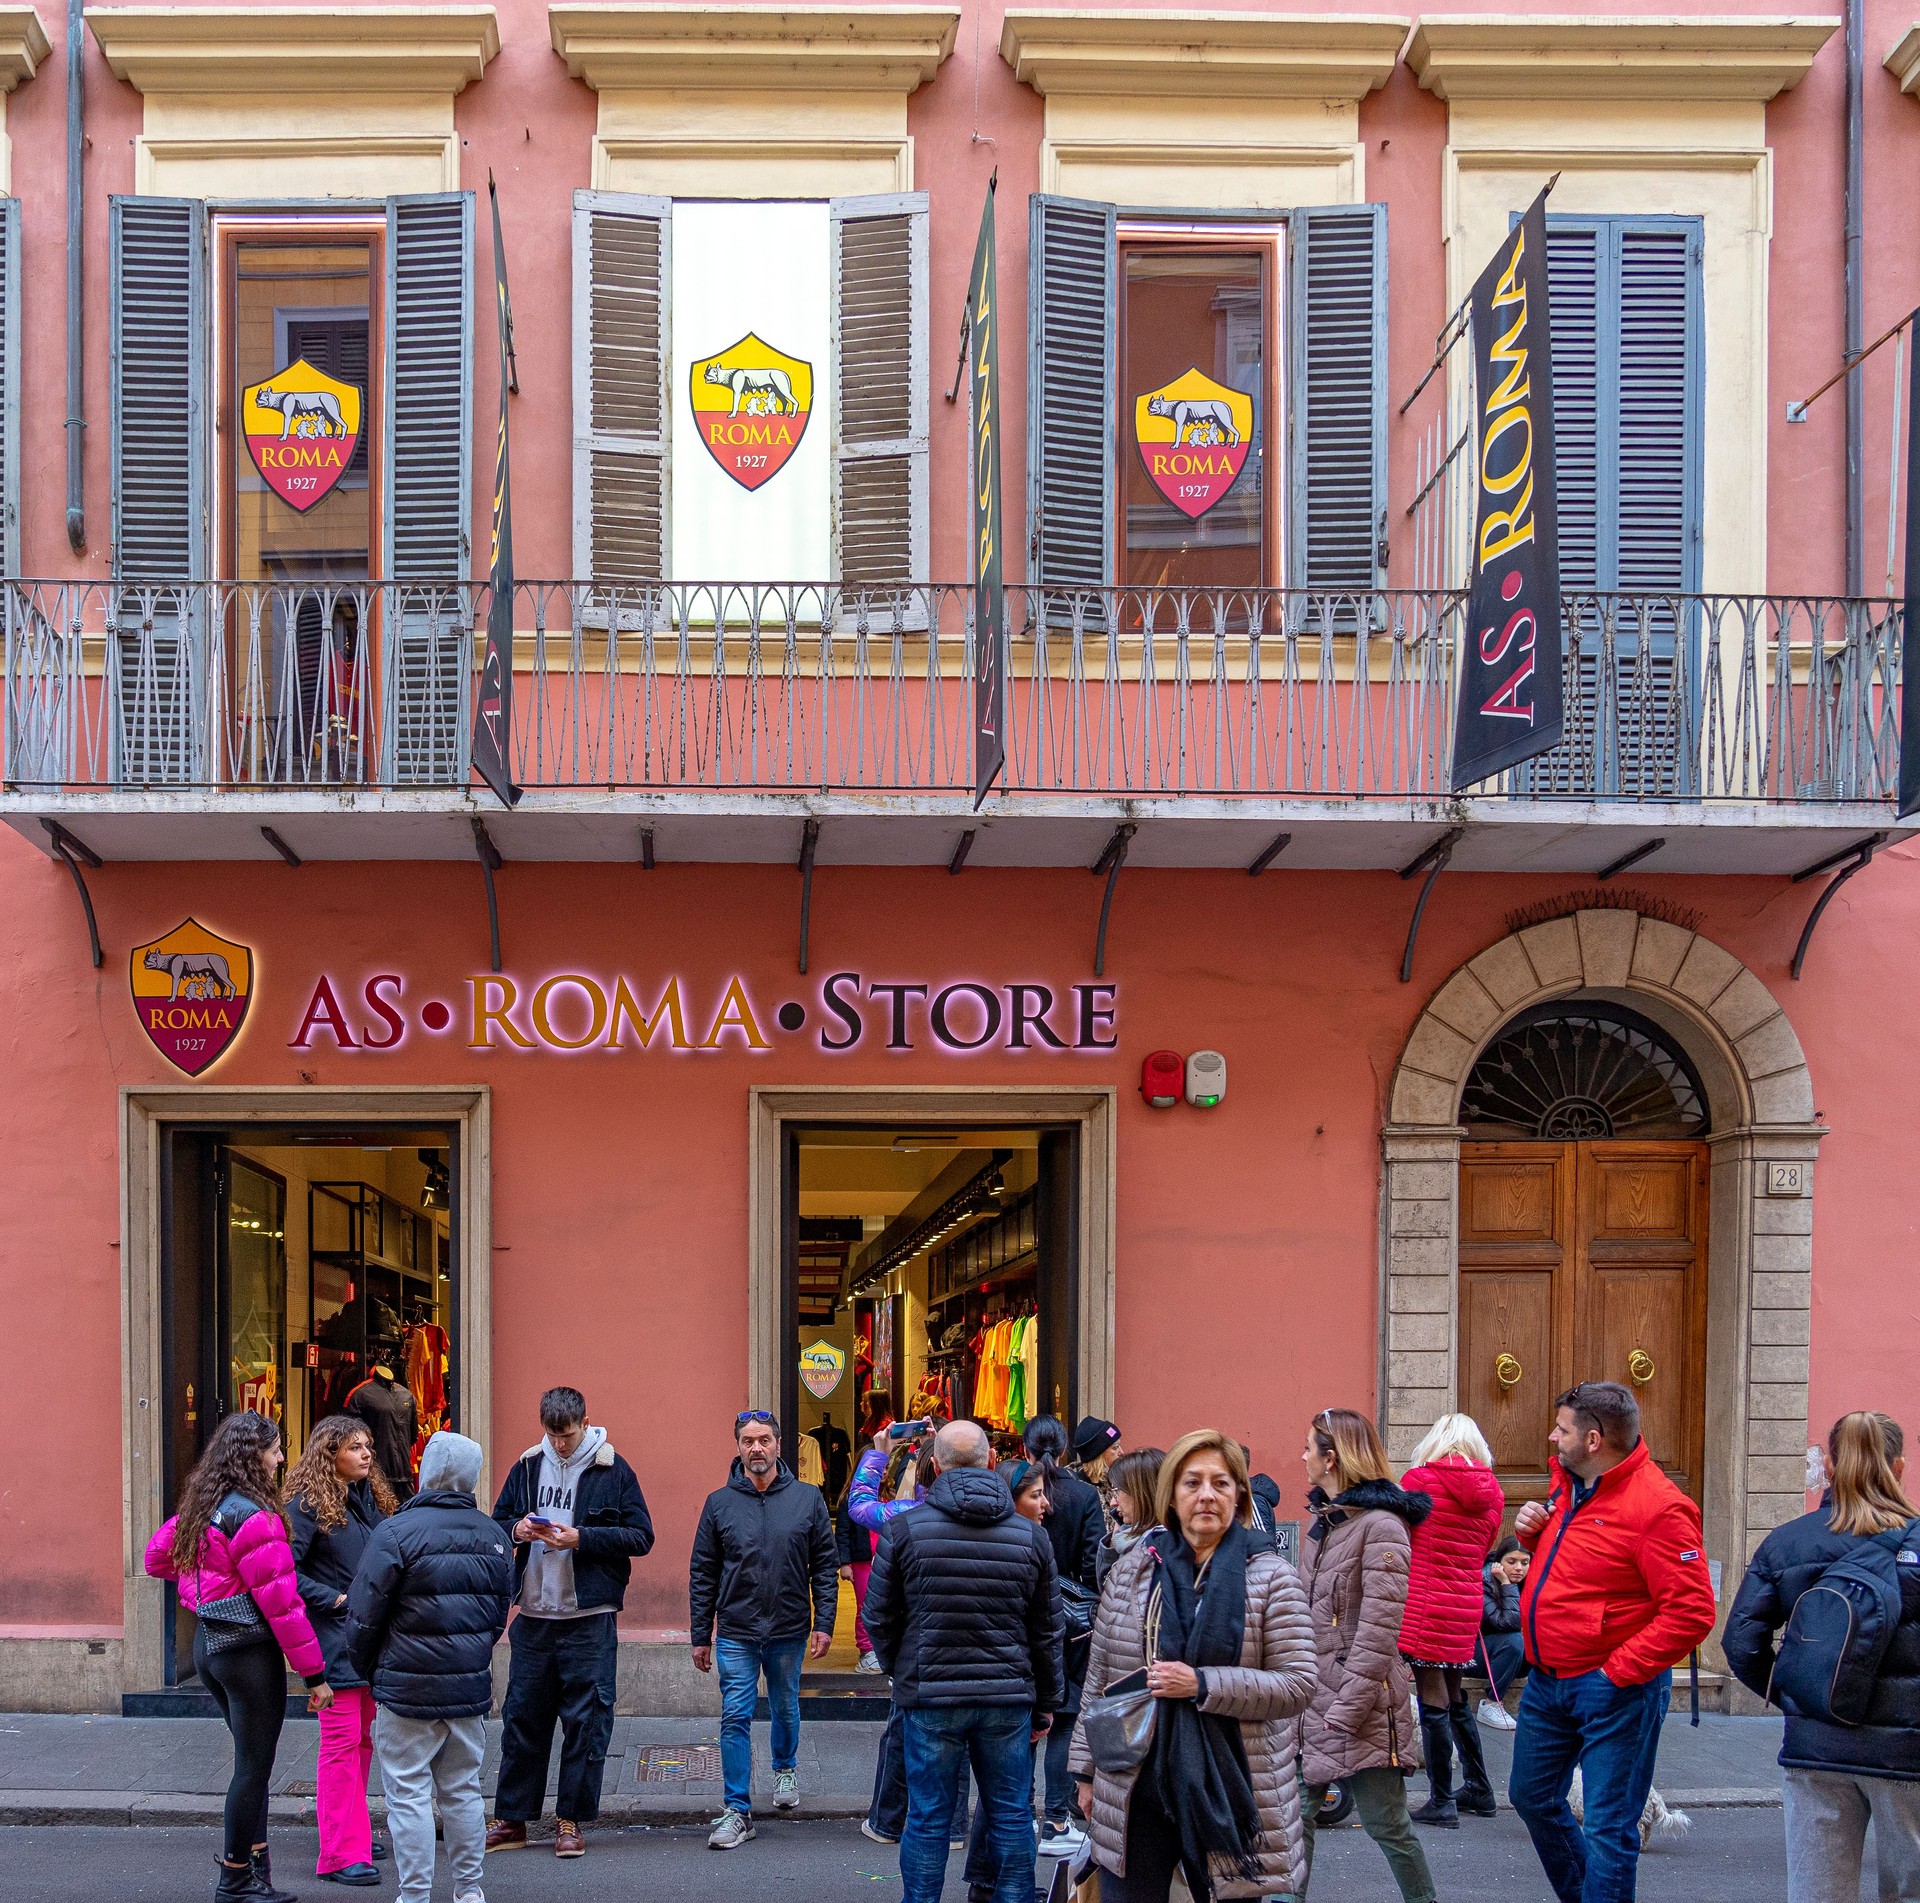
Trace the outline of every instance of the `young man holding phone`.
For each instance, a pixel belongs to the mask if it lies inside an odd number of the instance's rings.
[[[556,1796],[556,1856],[577,1857],[586,1851],[582,1826],[596,1817],[614,1709],[617,1648],[616,1619],[634,1558],[649,1551],[655,1534],[635,1473],[611,1446],[604,1429],[589,1425],[583,1395],[571,1387],[554,1387],[540,1397],[543,1437],[513,1464],[492,1513],[514,1542],[516,1617],[510,1631],[511,1665],[503,1715],[502,1755],[488,1851],[525,1847],[528,1823],[541,1815],[556,1719],[562,1728],[561,1768]]]

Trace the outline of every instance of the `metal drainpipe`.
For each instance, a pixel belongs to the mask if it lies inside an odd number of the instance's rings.
[[[1864,56],[1864,0],[1846,0],[1845,19],[1846,61],[1846,169],[1844,219],[1844,351],[1849,362],[1860,354],[1864,341],[1863,284],[1863,206],[1864,184],[1863,127]],[[1845,541],[1846,593],[1855,599],[1864,595],[1864,368],[1857,365],[1848,371],[1846,386],[1846,496]]]
[[[66,529],[73,551],[84,552],[86,541],[84,505],[84,428],[83,285],[84,263],[84,0],[67,0],[67,301]]]

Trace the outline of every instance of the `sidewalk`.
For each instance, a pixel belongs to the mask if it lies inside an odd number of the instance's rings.
[[[0,1714],[0,1825],[181,1825],[218,1820],[231,1762],[228,1734],[215,1720]],[[609,1749],[601,1816],[607,1823],[705,1823],[721,1807],[716,1720],[618,1718]],[[1679,1809],[1780,1804],[1780,1719],[1704,1716],[1697,1731],[1679,1714],[1668,1720],[1656,1776],[1663,1795]],[[866,1814],[880,1725],[842,1721],[804,1725],[800,1749],[801,1817],[856,1817]],[[317,1723],[289,1720],[282,1737],[273,1786],[273,1815],[289,1823],[312,1823]],[[1481,1735],[1495,1787],[1504,1793],[1513,1735],[1482,1729]],[[771,1793],[766,1726],[754,1726],[756,1800]],[[499,1725],[494,1722],[483,1777],[490,1793],[497,1769]]]

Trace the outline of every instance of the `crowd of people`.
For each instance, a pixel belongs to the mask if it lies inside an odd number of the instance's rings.
[[[1124,1449],[1113,1423],[1034,1417],[1010,1459],[969,1418],[880,1425],[849,1474],[839,1513],[782,1458],[781,1423],[766,1409],[737,1415],[730,1476],[703,1504],[688,1569],[692,1665],[719,1678],[724,1801],[707,1842],[730,1851],[754,1840],[751,1722],[764,1683],[776,1810],[799,1806],[800,1670],[831,1648],[843,1571],[855,1589],[860,1665],[891,1684],[864,1834],[897,1847],[904,1903],[939,1903],[951,1852],[965,1845],[968,1903],[1034,1903],[1037,1869],[1063,1864],[1106,1903],[1249,1898],[1305,1903],[1320,1813],[1338,1787],[1408,1903],[1438,1903],[1420,1832],[1497,1814],[1480,1727],[1514,1731],[1508,1792],[1559,1903],[1630,1901],[1674,1669],[1712,1634],[1717,1612],[1698,1508],[1651,1458],[1630,1388],[1586,1381],[1558,1398],[1545,1493],[1513,1514],[1480,1427],[1459,1413],[1436,1421],[1397,1480],[1373,1421],[1337,1406],[1312,1416],[1301,1448],[1307,1525],[1298,1555],[1281,1533],[1280,1490],[1227,1435],[1201,1428],[1161,1448]],[[381,1882],[366,1792],[377,1761],[400,1903],[429,1903],[439,1822],[457,1903],[482,1903],[485,1857],[528,1845],[560,1731],[554,1854],[581,1857],[598,1807],[615,1701],[616,1621],[631,1570],[655,1536],[637,1477],[570,1387],[540,1397],[541,1436],[509,1469],[490,1514],[477,1501],[482,1448],[444,1430],[426,1442],[414,1496],[397,1503],[356,1417],[322,1420],[283,1485],[279,1430],[255,1412],[222,1420],[145,1557],[197,1615],[193,1658],[234,1739],[215,1898],[291,1903],[269,1864],[266,1798],[293,1669],[320,1721],[318,1877],[353,1887]],[[1856,1903],[1869,1823],[1885,1900],[1920,1896],[1920,1514],[1903,1490],[1904,1437],[1888,1416],[1856,1411],[1832,1428],[1820,1507],[1766,1535],[1747,1570],[1720,1640],[1737,1678],[1783,1708],[1788,1903]],[[492,1821],[480,1783],[496,1644],[511,1645]],[[1410,1811],[1406,1779],[1424,1766],[1429,1796]]]

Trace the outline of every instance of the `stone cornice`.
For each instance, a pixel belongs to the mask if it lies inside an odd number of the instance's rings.
[[[1497,14],[1423,16],[1408,48],[1408,63],[1423,87],[1448,100],[1577,98],[1766,101],[1797,84],[1841,21],[1826,16],[1590,16]]]
[[[549,6],[551,42],[573,76],[597,90],[740,89],[794,84],[810,89],[908,93],[932,78],[953,48],[959,15],[953,6],[822,6],[590,4]]]
[[[1176,74],[1190,86],[1200,74],[1210,96],[1357,99],[1382,85],[1391,74],[1411,21],[1404,17],[1361,14],[1015,9],[1005,15],[999,51],[1019,79],[1042,94],[1147,95],[1163,93]]]
[[[1920,22],[1916,22],[1889,52],[1883,63],[1899,82],[1902,91],[1911,94],[1920,93]]]
[[[87,9],[86,19],[114,74],[145,94],[309,94],[333,91],[450,95],[479,78],[499,49],[497,18],[491,5],[357,6],[333,8],[264,6],[206,7],[131,6]]]
[[[50,45],[36,14],[29,6],[0,7],[0,93],[11,92],[21,81],[34,76],[40,62],[50,56]]]

